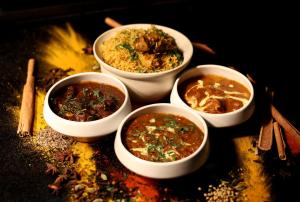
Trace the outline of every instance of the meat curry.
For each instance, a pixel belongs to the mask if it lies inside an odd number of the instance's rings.
[[[125,97],[124,93],[117,88],[113,86],[101,83],[91,82],[82,82],[65,86],[58,90],[54,95],[50,97],[50,106],[53,111],[59,116],[66,119],[73,121],[91,121],[100,119],[108,116],[113,113],[120,108],[124,101]]]

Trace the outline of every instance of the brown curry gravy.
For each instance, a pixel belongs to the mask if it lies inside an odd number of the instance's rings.
[[[244,106],[248,102],[250,97],[250,93],[248,89],[237,81],[232,80],[216,75],[210,74],[192,78],[185,81],[180,85],[179,90],[180,95],[183,100],[192,108],[201,111],[209,113],[213,113],[217,114],[231,112],[236,110]]]
[[[89,80],[84,82],[77,83],[65,86],[60,89],[51,96],[49,100],[51,109],[59,116],[66,119],[73,121],[78,121],[83,122],[97,120],[106,117],[110,115],[119,109],[125,100],[125,96],[123,92],[117,88],[113,86],[102,83],[90,82]]]
[[[123,142],[126,147],[131,153],[140,158],[145,160],[157,162],[166,162],[178,160],[188,156],[197,150],[203,141],[204,135],[202,131],[192,122],[184,117],[171,114],[161,113],[147,113],[136,118],[127,124],[126,124],[122,133]]]

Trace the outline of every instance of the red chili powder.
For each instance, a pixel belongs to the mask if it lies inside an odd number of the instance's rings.
[[[158,201],[159,196],[159,192],[157,187],[157,183],[153,180],[146,178],[130,173],[129,173],[127,178],[125,181],[126,186],[129,188],[137,188],[140,192],[142,196],[141,196],[142,198],[147,200],[148,201]]]

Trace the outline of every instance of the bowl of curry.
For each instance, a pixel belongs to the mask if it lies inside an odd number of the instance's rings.
[[[131,104],[127,89],[123,83],[114,77],[101,73],[87,72],[73,75],[65,78],[56,83],[50,88],[45,97],[44,106],[44,118],[48,125],[55,130],[63,134],[71,136],[83,141],[91,141],[105,135],[107,135],[115,131],[122,120],[131,110]]]
[[[101,72],[111,74],[120,79],[127,86],[132,99],[139,102],[148,103],[157,101],[169,94],[175,81],[177,74],[183,70],[190,62],[193,52],[193,46],[189,39],[184,35],[178,31],[165,26],[148,24],[130,24],[111,29],[100,35],[95,41],[93,47],[94,56],[101,66]]]
[[[175,104],[179,106],[191,109],[203,117],[207,122],[209,126],[216,127],[228,127],[240,124],[240,123],[244,122],[250,118],[254,111],[255,106],[254,101],[254,90],[250,81],[244,75],[237,71],[224,66],[216,65],[201,65],[184,72],[175,82],[170,97],[171,103]]]
[[[204,164],[208,157],[209,152],[208,131],[205,121],[193,111],[188,109],[165,103],[156,103],[139,108],[128,115],[122,122],[118,128],[115,140],[114,148],[117,156],[121,163],[130,170],[140,175],[151,178],[160,179],[166,179],[178,177],[188,174],[198,169]]]

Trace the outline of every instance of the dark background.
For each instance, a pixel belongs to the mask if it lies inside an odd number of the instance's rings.
[[[244,1],[240,3],[220,3],[216,1],[170,0],[123,1],[77,0],[46,0],[42,1],[32,0],[23,1],[11,0],[0,0],[0,131],[0,194],[2,198],[14,201],[43,201],[55,199],[44,186],[50,179],[44,179],[44,173],[38,168],[32,168],[27,165],[37,165],[38,154],[18,146],[20,139],[15,137],[16,125],[6,107],[11,106],[20,106],[20,100],[15,97],[14,90],[21,92],[26,78],[26,66],[28,58],[37,53],[36,46],[37,42],[45,39],[41,28],[53,25],[64,25],[69,21],[75,29],[92,43],[98,35],[109,28],[103,21],[105,17],[109,16],[124,24],[135,23],[150,23],[163,25],[171,27],[183,33],[193,41],[199,41],[207,44],[218,53],[214,56],[195,50],[190,66],[211,63],[237,67],[243,74],[250,73],[263,86],[268,86],[275,91],[274,103],[277,107],[296,127],[300,128],[298,93],[299,93],[298,56],[299,20],[297,6],[286,3],[253,3],[253,1]],[[295,188],[288,191],[281,188],[285,186],[279,181],[282,185],[274,188],[274,193],[281,189],[279,201],[287,201],[294,196],[290,194]]]
[[[217,56],[213,58],[200,55],[194,55],[193,65],[208,63],[218,63],[222,65],[232,65],[240,68],[243,73],[252,73],[256,79],[275,90],[275,102],[290,116],[294,118],[294,122],[298,125],[300,120],[296,120],[300,110],[297,105],[285,103],[295,103],[299,85],[298,80],[298,34],[299,15],[296,6],[288,3],[256,3],[252,1],[244,1],[240,3],[227,2],[221,3],[214,1],[180,0],[148,0],[144,1],[132,0],[127,1],[113,0],[106,1],[92,0],[66,0],[62,1],[56,0],[46,0],[42,1],[32,0],[23,1],[11,0],[1,0],[0,5],[0,45],[1,57],[5,57],[7,50],[15,50],[16,40],[24,40],[24,33],[45,25],[57,24],[72,22],[79,31],[88,37],[92,41],[103,31],[110,28],[103,23],[104,17],[110,16],[124,24],[141,22],[161,24],[175,28],[187,35],[193,41],[199,41],[208,44],[217,52]],[[1,67],[1,71],[5,76],[6,67],[15,65],[4,63]],[[15,54],[16,58],[20,53]]]

